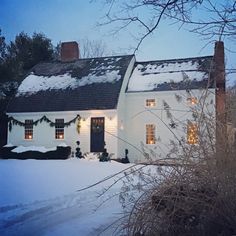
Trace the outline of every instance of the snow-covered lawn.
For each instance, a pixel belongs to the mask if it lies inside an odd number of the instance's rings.
[[[70,159],[68,160],[0,160],[0,235],[19,236],[43,235],[48,236],[57,235],[75,236],[98,235],[107,226],[121,216],[122,209],[117,195],[110,199],[111,196],[119,192],[122,183],[117,184],[100,198],[98,194],[105,187],[114,182],[114,178],[93,187],[83,191],[77,191],[129,167],[131,164],[123,164],[115,162],[106,162],[102,163],[94,160],[86,160]],[[112,235],[112,228],[100,234],[103,235]],[[98,207],[104,201],[106,202],[102,206]]]

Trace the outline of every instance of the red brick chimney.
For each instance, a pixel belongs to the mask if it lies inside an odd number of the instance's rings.
[[[73,42],[63,42],[61,45],[61,60],[62,62],[66,62],[73,61],[79,59],[79,52],[78,43],[75,41],[71,41]]]
[[[217,41],[215,44],[214,63],[214,75],[216,86],[216,113],[217,117],[221,123],[226,123],[226,95],[225,88],[226,90],[225,75],[225,66],[224,47],[224,43],[221,41]]]
[[[225,67],[224,45],[222,41],[218,41],[215,43],[214,62],[214,73],[213,73],[215,81],[216,89],[216,93],[215,97],[216,101],[216,154],[218,167],[220,168],[226,164],[227,162],[225,155],[227,144],[227,139],[226,112],[226,96]]]

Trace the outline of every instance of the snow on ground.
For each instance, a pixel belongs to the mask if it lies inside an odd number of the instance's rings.
[[[94,160],[89,160],[70,159],[68,160],[0,160],[0,236],[7,236],[5,235],[13,236],[42,235],[46,236],[77,235],[97,235],[105,228],[119,217],[122,210],[118,200],[118,193],[121,187],[121,183],[116,184],[112,189],[101,197],[98,197],[98,193],[105,187],[113,183],[114,179],[105,182],[92,188],[82,191],[76,191],[103,179],[128,167],[132,166],[132,164],[123,164],[115,162],[106,162],[102,163]],[[112,235],[113,229],[111,227],[100,235]],[[114,197],[107,201],[105,200],[114,195]],[[105,201],[102,206],[98,206]]]

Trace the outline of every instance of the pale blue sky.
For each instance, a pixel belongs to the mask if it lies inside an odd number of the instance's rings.
[[[111,26],[105,27],[96,27],[96,23],[101,20],[107,10],[103,5],[101,0],[91,2],[84,0],[8,0],[0,0],[0,27],[7,40],[14,40],[15,35],[23,31],[30,35],[34,32],[41,32],[51,39],[54,45],[60,41],[69,41],[74,40],[78,41],[84,38],[88,38],[92,40],[103,40],[106,44],[109,50],[120,54],[131,53],[134,51],[128,49],[135,46],[135,43],[131,36],[137,29],[133,27],[129,30],[117,35],[113,36],[109,34],[112,29]],[[213,54],[214,47],[213,42],[204,47],[207,43],[194,34],[190,33],[183,29],[179,30],[177,25],[172,25],[165,23],[152,35],[144,41],[136,55],[138,60],[147,60],[166,59],[186,57],[192,57]],[[236,56],[227,52],[228,67],[235,67]],[[233,50],[233,44],[226,42],[226,47]]]

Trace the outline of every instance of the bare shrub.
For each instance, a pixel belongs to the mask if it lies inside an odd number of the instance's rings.
[[[229,146],[227,132],[225,132],[226,125],[221,123],[214,117],[208,115],[204,110],[199,107],[198,110],[192,111],[199,114],[195,118],[199,125],[200,123],[198,145],[189,145],[181,140],[171,141],[170,146],[170,153],[166,156],[172,160],[178,160],[167,167],[167,162],[162,162],[163,166],[159,166],[160,162],[151,161],[150,171],[145,170],[146,167],[140,168],[136,175],[137,178],[128,176],[120,195],[122,203],[127,209],[127,215],[125,219],[122,223],[122,227],[125,235],[144,236],[178,236],[193,235],[219,236],[236,235],[236,146]],[[214,135],[218,135],[217,140]],[[217,126],[218,131],[215,130]]]
[[[224,170],[220,174],[215,165],[211,167],[210,166],[197,164],[174,167],[169,175],[164,177],[160,184],[145,191],[133,206],[126,225],[127,235],[177,235],[232,235],[236,233],[236,192],[235,183],[236,179],[235,175],[235,163],[232,163],[234,167],[231,165]]]

